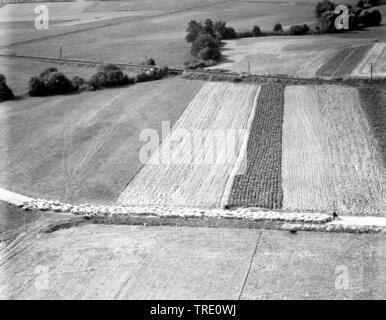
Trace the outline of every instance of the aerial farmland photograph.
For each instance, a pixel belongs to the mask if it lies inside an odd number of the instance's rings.
[[[136,309],[145,319],[220,317],[247,318],[245,300],[386,300],[386,0],[50,0],[0,0],[0,300],[135,300],[147,300]]]

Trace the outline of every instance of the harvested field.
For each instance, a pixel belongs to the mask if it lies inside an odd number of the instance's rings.
[[[360,45],[369,41],[358,39],[340,39],[328,36],[304,36],[302,37],[290,36],[284,37],[273,37],[251,38],[226,41],[225,49],[223,53],[225,58],[223,63],[211,68],[214,69],[225,69],[237,72],[248,72],[248,62],[250,65],[250,70],[252,74],[267,75],[283,75],[308,78],[315,77],[316,73],[336,51],[345,47],[357,44]]]
[[[336,212],[344,214],[362,214],[385,215],[386,211],[386,174],[377,147],[377,143],[366,120],[366,116],[361,107],[358,91],[354,88],[335,86],[300,86],[286,88],[285,93],[282,172],[283,180],[283,208],[289,210],[301,210],[327,212]]]
[[[284,86],[280,85],[264,85],[261,89],[256,108],[255,116],[250,131],[247,150],[247,168],[246,173],[235,177],[228,203],[230,207],[257,207],[273,209],[278,209],[282,207],[281,165],[282,145],[282,132],[284,97]]]
[[[386,41],[381,43],[376,43],[368,52],[353,71],[351,75],[354,77],[370,77],[371,68],[371,64],[373,64],[373,77],[386,77]]]
[[[226,83],[206,83],[195,97],[176,124],[171,133],[162,141],[162,147],[157,149],[148,162],[120,196],[118,203],[124,205],[159,205],[201,207],[221,207],[223,195],[227,196],[228,184],[238,168],[238,164],[242,156],[242,146],[247,137],[254,110],[257,97],[260,87],[253,85],[245,85]],[[217,135],[218,131],[227,134],[226,140],[220,140]],[[168,152],[171,154],[170,161],[162,156]],[[232,145],[227,143],[232,141]]]
[[[316,74],[317,76],[326,77],[339,78],[349,76],[356,67],[359,61],[361,61],[368,51],[373,45],[363,45],[365,46],[351,47],[345,48],[336,52],[330,60],[325,63],[322,67],[317,70]]]
[[[56,199],[65,202],[107,204],[114,203],[127,184],[142,166],[138,156],[139,151],[143,144],[139,139],[139,134],[143,129],[150,128],[160,132],[162,120],[168,120],[173,125],[202,85],[202,82],[188,81],[174,78],[133,85],[127,88],[113,89],[71,95],[25,99],[0,103],[0,169],[0,187],[34,197]]]

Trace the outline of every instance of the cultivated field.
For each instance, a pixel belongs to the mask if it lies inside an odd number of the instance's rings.
[[[67,26],[53,24],[49,30],[35,30],[32,23],[21,25],[26,22],[9,22],[4,25],[6,35],[1,43],[9,43],[53,34],[79,30],[95,24],[106,25],[102,28],[73,33],[11,47],[5,51],[26,55],[45,56],[57,56],[60,45],[64,49],[64,57],[123,62],[141,62],[145,55],[153,56],[159,64],[167,64],[171,66],[181,66],[189,57],[189,46],[184,40],[187,23],[190,19],[203,20],[209,18],[216,20],[223,19],[238,30],[250,30],[256,23],[264,29],[271,30],[276,22],[280,22],[285,26],[297,23],[313,22],[314,18],[314,3],[301,3],[297,4],[276,2],[246,1],[225,1],[221,0],[205,1],[201,0],[193,1],[166,1],[152,0],[128,2],[105,1],[88,7],[86,12],[103,16],[105,11],[107,16],[111,11],[129,15],[130,11],[121,10],[141,10],[145,13],[140,18],[132,17],[124,17],[127,21],[118,25],[107,26],[110,20],[90,22],[74,25],[74,21],[82,21],[83,17],[75,17],[69,20]],[[148,10],[160,10],[165,12],[157,13],[151,12]],[[72,6],[71,3],[62,5]],[[113,20],[119,19],[123,21],[121,17]]]
[[[283,180],[283,208],[289,210],[303,210],[329,212],[335,211],[346,214],[384,214],[386,210],[386,176],[381,157],[378,152],[377,143],[373,136],[365,114],[361,107],[359,95],[356,89],[352,88],[335,86],[298,86],[286,88],[285,93],[282,172]]]
[[[349,47],[339,50],[322,66],[316,71],[316,76],[331,78],[341,78],[349,76],[366,54],[372,48],[373,44],[364,45],[355,47]]]
[[[138,171],[142,165],[138,157],[139,151],[143,144],[138,138],[142,129],[150,128],[160,132],[162,120],[170,121],[172,126],[202,85],[199,81],[190,82],[179,79],[167,79],[160,81],[136,84],[127,88],[112,89],[73,95],[23,99],[0,104],[0,166],[5,169],[0,172],[0,186],[6,189],[35,197],[48,198],[75,203],[114,203],[129,181]]]
[[[142,169],[121,195],[117,202],[123,205],[156,205],[206,207],[221,207],[223,197],[228,195],[229,186],[243,156],[243,144],[248,135],[248,130],[252,121],[257,98],[260,88],[254,85],[241,85],[226,83],[207,83],[194,98],[174,127],[170,135],[163,140],[162,147],[157,149],[148,162]],[[226,141],[222,141],[217,136],[218,130],[227,134]],[[170,158],[166,155],[170,151]]]
[[[317,72],[329,59],[335,55],[337,51],[345,47],[367,43],[370,40],[354,39],[343,39],[326,36],[304,36],[300,37],[292,36],[274,37],[252,38],[226,41],[225,49],[223,53],[225,57],[225,62],[218,65],[212,69],[225,69],[237,72],[248,72],[248,61],[251,73],[265,75],[283,75],[299,77],[315,77]]]
[[[355,77],[370,77],[371,69],[371,64],[373,64],[373,77],[386,77],[386,41],[381,43],[377,43],[371,48],[353,71],[351,75]]]
[[[282,207],[281,165],[282,145],[282,132],[284,97],[284,86],[278,85],[264,85],[261,90],[257,103],[255,115],[251,128],[248,140],[247,155],[247,168],[245,173],[235,177],[229,199],[227,202],[229,206],[242,207],[258,207],[263,208],[278,209]]]

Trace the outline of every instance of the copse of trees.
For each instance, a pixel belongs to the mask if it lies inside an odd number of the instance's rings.
[[[14,95],[11,89],[7,85],[5,76],[2,74],[0,74],[0,102],[13,99],[14,97]]]

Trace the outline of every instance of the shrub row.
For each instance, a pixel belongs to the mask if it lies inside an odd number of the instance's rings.
[[[169,70],[167,67],[159,68],[151,68],[147,71],[138,74],[134,77],[129,77],[117,66],[113,64],[103,64],[98,69],[96,73],[87,81],[80,77],[76,76],[71,80],[61,73],[54,67],[49,68],[44,71],[38,76],[32,77],[29,81],[29,94],[32,96],[46,96],[60,94],[65,94],[75,92],[99,90],[105,88],[111,88],[133,84],[138,82],[142,82],[162,79],[169,74]]]

